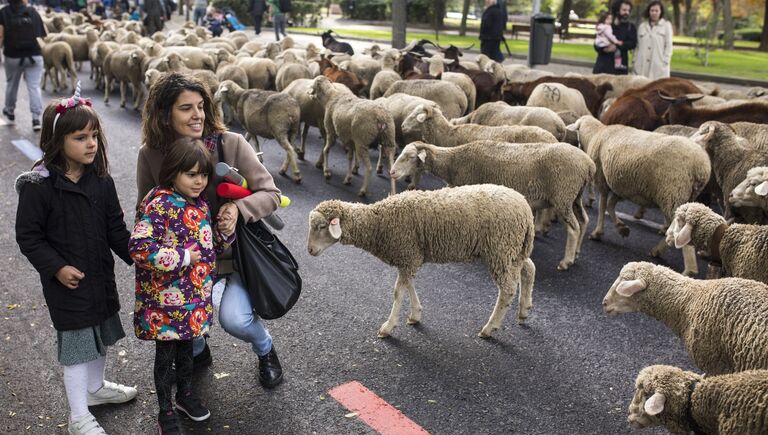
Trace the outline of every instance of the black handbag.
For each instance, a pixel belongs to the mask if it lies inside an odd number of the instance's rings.
[[[249,223],[239,220],[236,227],[236,239],[232,246],[234,266],[239,273],[252,305],[254,312],[264,319],[275,319],[283,316],[291,309],[300,296],[302,285],[298,264],[288,249],[267,227],[261,220]],[[220,135],[217,142],[219,161],[224,161],[221,137]]]

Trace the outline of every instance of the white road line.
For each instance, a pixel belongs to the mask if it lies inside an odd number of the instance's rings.
[[[43,153],[41,149],[29,141],[25,139],[18,139],[16,140],[11,140],[12,144],[28,158],[34,161],[38,160],[42,157]]]
[[[0,117],[0,126],[6,126],[11,125],[4,117]]]

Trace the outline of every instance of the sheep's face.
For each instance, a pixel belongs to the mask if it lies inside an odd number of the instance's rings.
[[[339,241],[341,234],[341,226],[340,219],[336,217],[329,219],[321,213],[316,211],[311,211],[309,218],[309,225],[308,242],[307,246],[309,255],[318,256],[327,248]]]
[[[432,117],[429,108],[422,104],[420,104],[406,117],[402,124],[402,130],[404,135],[413,134],[420,135],[424,128],[424,124]]]
[[[646,282],[642,279],[638,277],[635,269],[643,264],[641,263],[629,263],[623,267],[619,276],[608,291],[602,302],[603,308],[606,313],[610,315],[615,315],[624,313],[635,312],[639,310],[639,306],[633,297],[637,292],[644,290],[647,286]]]
[[[639,429],[663,425],[672,432],[681,433],[691,431],[686,416],[689,386],[702,378],[698,375],[690,372],[686,372],[676,367],[663,365],[655,365],[644,368],[638,375],[635,385],[635,391],[629,407],[628,423],[634,428]]]
[[[749,170],[746,179],[734,188],[729,196],[729,202],[736,207],[759,207],[768,202],[768,167],[758,167]]]
[[[406,146],[400,155],[392,166],[390,173],[390,177],[397,179],[407,176],[413,177],[418,173],[423,171],[424,164],[427,152],[424,149],[418,150],[414,142]]]

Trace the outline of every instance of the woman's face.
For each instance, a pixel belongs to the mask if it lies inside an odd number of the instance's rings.
[[[204,105],[203,97],[197,92],[194,91],[184,90],[177,98],[171,110],[171,117],[170,124],[178,138],[185,137],[197,139],[202,138],[205,118]]]
[[[659,20],[661,16],[661,7],[658,5],[654,5],[650,7],[649,12],[650,21],[655,22],[659,21]]]

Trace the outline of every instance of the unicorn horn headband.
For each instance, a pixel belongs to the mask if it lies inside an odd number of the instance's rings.
[[[88,106],[92,106],[91,102],[85,99],[80,97],[81,88],[80,87],[80,82],[78,79],[76,86],[74,95],[70,98],[62,99],[56,107],[56,114],[53,123],[52,132],[55,132],[55,128],[58,120],[62,114],[66,113],[70,109],[76,107],[81,104]]]

